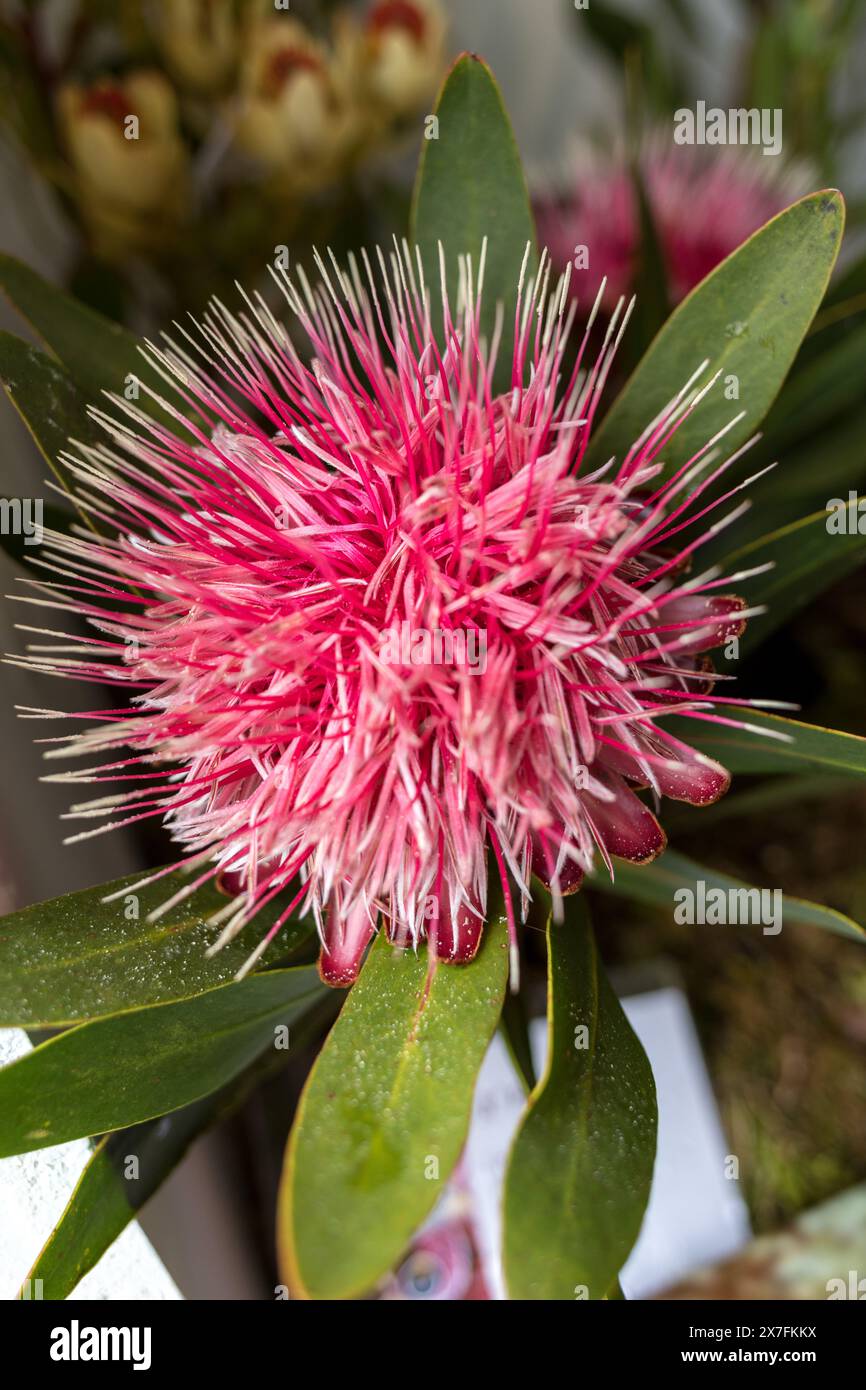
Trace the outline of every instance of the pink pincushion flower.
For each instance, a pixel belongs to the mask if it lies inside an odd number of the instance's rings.
[[[677,303],[756,230],[806,190],[797,170],[777,171],[774,160],[749,151],[672,145],[669,138],[648,140],[640,159],[641,175],[667,275],[670,300]],[[583,298],[593,297],[605,279],[604,305],[611,308],[634,288],[641,238],[639,210],[631,172],[623,155],[603,159],[597,154],[579,159],[575,188],[563,198],[542,200],[537,207],[540,235],[549,247],[554,265],[563,267],[574,260],[579,246],[588,249],[588,265],[573,276],[571,288]]]
[[[723,768],[663,731],[670,711],[713,717],[706,651],[740,629],[749,612],[716,570],[689,577],[692,552],[725,521],[680,534],[711,509],[702,496],[722,470],[714,439],[667,481],[660,478],[666,444],[700,396],[691,381],[622,457],[590,472],[583,466],[594,414],[627,314],[617,307],[595,364],[583,366],[589,327],[567,372],[563,359],[574,316],[566,279],[549,293],[549,266],[521,293],[508,391],[493,392],[494,349],[479,338],[481,290],[463,263],[458,308],[444,311],[444,350],[437,348],[419,266],[405,249],[379,270],[320,266],[322,285],[276,277],[313,352],[308,364],[260,297],[236,317],[217,302],[194,337],[147,354],[187,404],[176,432],[119,397],[113,413],[95,412],[109,439],[67,458],[83,505],[106,536],[51,534],[44,561],[49,579],[36,602],[84,614],[95,631],[81,655],[28,657],[41,670],[118,685],[132,700],[93,714],[94,728],[58,740],[57,754],[104,755],[102,766],[63,774],[74,783],[129,781],[129,789],[75,810],[113,825],[161,815],[189,857],[190,883],[160,910],[216,874],[237,891],[221,913],[219,947],[290,883],[291,899],[265,940],[299,907],[314,913],[322,941],[321,973],[331,983],[351,982],[380,916],[398,945],[426,936],[438,958],[465,962],[477,949],[487,903],[489,862],[502,878],[513,938],[512,881],[525,909],[533,871],[559,895],[576,888],[596,857],[650,861],[666,843],[656,816],[633,788],[703,805],[722,795],[730,780]]]

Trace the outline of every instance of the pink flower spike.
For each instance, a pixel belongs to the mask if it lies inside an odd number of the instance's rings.
[[[488,865],[502,882],[515,964],[518,907],[527,912],[533,872],[560,902],[600,860],[650,861],[665,848],[664,830],[634,788],[703,805],[725,792],[726,771],[663,731],[666,714],[712,718],[714,672],[705,651],[737,635],[750,611],[715,569],[689,580],[688,563],[703,534],[677,552],[669,547],[692,505],[712,512],[701,487],[663,476],[660,454],[697,398],[691,382],[647,427],[620,463],[586,474],[583,462],[602,387],[628,315],[615,314],[596,365],[565,370],[573,305],[546,263],[522,287],[510,390],[494,393],[492,358],[480,330],[481,281],[464,262],[458,298],[444,310],[445,335],[435,336],[419,262],[405,248],[342,268],[317,259],[321,283],[275,276],[311,352],[306,356],[260,297],[235,314],[214,302],[195,335],[147,353],[199,423],[177,436],[124,398],[95,413],[107,440],[65,456],[84,507],[112,527],[108,536],[49,533],[41,555],[50,582],[32,581],[33,603],[82,613],[93,636],[30,651],[21,661],[43,672],[128,687],[129,703],[91,712],[92,728],[53,741],[47,756],[80,755],[97,762],[64,780],[122,783],[122,791],[73,808],[92,833],[159,814],[197,872],[181,895],[213,876],[233,895],[214,917],[218,947],[246,928],[262,905],[295,884],[267,939],[292,910],[312,913],[321,939],[320,974],[332,985],[350,985],[380,921],[397,949],[428,939],[438,961],[470,962],[481,941],[488,901]]]

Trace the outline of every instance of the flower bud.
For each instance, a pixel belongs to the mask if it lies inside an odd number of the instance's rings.
[[[157,18],[157,36],[167,62],[180,84],[198,93],[209,94],[223,87],[235,67],[239,46],[239,31],[235,6],[227,0],[160,0]]]
[[[97,250],[105,254],[115,254],[151,246],[176,224],[184,208],[186,188],[186,153],[178,131],[176,100],[170,84],[158,72],[137,71],[120,80],[102,78],[87,87],[69,82],[58,93],[58,115],[64,142],[75,173],[75,193]]]
[[[445,20],[438,0],[377,0],[367,20],[365,53],[366,87],[394,115],[411,115],[433,94],[440,76],[444,52]]]
[[[351,135],[351,121],[347,103],[325,49],[295,20],[272,20],[254,27],[242,70],[240,110],[236,130],[238,144],[293,189],[315,188],[335,176]]]

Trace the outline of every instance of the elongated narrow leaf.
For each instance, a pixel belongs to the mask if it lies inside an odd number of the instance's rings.
[[[756,774],[797,772],[805,765],[832,769],[841,774],[866,777],[866,738],[841,731],[823,728],[759,711],[748,711],[748,723],[756,728],[787,735],[791,742],[786,742],[754,732],[679,718],[666,724],[671,732],[691,743],[702,752],[722,763],[731,772]]]
[[[190,880],[178,871],[152,885],[138,888],[141,874],[32,906],[0,919],[0,1026],[54,1027],[108,1015],[119,1011],[192,997],[231,980],[290,900],[282,897],[267,905],[247,928],[211,959],[204,954],[221,930],[208,924],[206,918],[227,906],[228,898],[212,885],[205,886],[153,923],[147,916]],[[294,918],[285,924],[259,963],[265,967],[289,956],[313,935],[311,922]],[[105,903],[105,896],[122,893],[115,901]]]
[[[412,1236],[434,1204],[457,1159],[466,1136],[476,1075],[500,1015],[507,971],[506,931],[501,918],[488,922],[478,956],[469,965],[431,965],[424,949],[398,954],[380,934],[307,1082],[289,1141],[279,1199],[278,1240],[283,1278],[297,1295],[319,1299],[343,1299],[364,1293],[396,1263]]]
[[[41,1280],[41,1296],[48,1300],[64,1300],[104,1254],[180,1161],[194,1140],[218,1118],[228,1088],[223,1089],[170,1114],[104,1137],[98,1142],[53,1232],[28,1275],[25,1287]]]
[[[826,335],[829,340],[824,350],[790,378],[766,419],[765,430],[779,458],[784,459],[787,450],[810,433],[818,430],[846,409],[863,399],[863,371],[866,360],[866,323],[841,336]],[[783,479],[786,470],[784,464],[777,472]]]
[[[475,55],[464,54],[456,61],[441,90],[434,113],[439,127],[435,138],[424,141],[415,188],[410,223],[410,238],[420,249],[431,296],[434,326],[441,322],[439,243],[444,247],[449,297],[454,301],[458,287],[457,264],[459,255],[471,254],[477,275],[483,239],[488,238],[484,283],[484,331],[490,338],[498,299],[505,307],[499,374],[509,384],[514,311],[519,273],[528,242],[533,248],[530,270],[535,268],[535,229],[519,154],[497,84],[488,67]]]
[[[757,893],[761,891],[736,878],[700,864],[669,848],[659,859],[645,866],[617,863],[613,884],[605,870],[598,871],[588,881],[591,886],[671,911],[679,904],[674,895],[683,888],[697,894],[697,884],[702,881],[706,890],[720,889],[727,893],[732,891]],[[840,912],[782,893],[782,925],[801,924],[819,927],[861,942],[866,941],[866,931],[857,923]],[[757,923],[755,930],[775,932],[775,922]],[[708,925],[702,930],[720,930],[724,928]]]
[[[750,819],[758,825],[765,824],[767,813],[774,813],[797,802],[829,802],[832,797],[851,788],[847,778],[836,773],[821,773],[809,771],[797,776],[763,778],[740,792],[735,790],[714,803],[700,807],[683,804],[669,809],[665,816],[665,830],[676,839],[679,831],[701,835],[725,821],[745,821]]]
[[[511,1299],[548,1300],[600,1299],[615,1296],[618,1275],[639,1232],[650,1191],[655,1155],[657,1122],[655,1088],[650,1065],[603,972],[583,896],[571,900],[564,924],[548,923],[548,1057],[544,1076],[533,1092],[512,1147],[506,1177],[504,1205],[504,1259],[506,1280]]]
[[[866,310],[866,256],[861,251],[857,257],[837,274],[827,292],[826,301],[815,327],[816,334],[829,324],[839,321],[840,315],[845,319],[850,319],[852,315]]]
[[[640,232],[640,251],[635,273],[635,293],[637,302],[626,341],[623,345],[630,354],[629,361],[636,362],[642,356],[670,314],[667,287],[667,272],[661,245],[639,162],[635,158],[631,173],[633,196],[638,208]],[[631,352],[635,347],[636,351],[632,357]]]
[[[621,459],[648,424],[707,358],[709,362],[706,378],[720,370],[724,378],[735,378],[739,397],[732,399],[724,388],[735,383],[721,380],[677,432],[664,453],[668,473],[681,465],[742,410],[743,418],[725,437],[725,449],[732,450],[753,433],[774,400],[822,298],[837,255],[844,223],[844,205],[840,193],[829,189],[803,198],[766,224],[700,283],[672,314],[609,411],[590,446],[586,467],[598,466],[614,454]]]
[[[501,1020],[501,1031],[516,1071],[524,1085],[528,1092],[535,1086],[536,1080],[529,1029],[529,1019],[525,999],[522,993],[508,990],[505,997]]]
[[[819,432],[780,452],[769,432],[743,461],[751,472],[781,459],[781,464],[752,484],[747,491],[751,509],[737,518],[736,525],[722,530],[700,551],[702,565],[719,564],[727,570],[731,553],[824,509],[831,498],[848,498],[849,490],[866,492],[866,454],[863,443],[866,432],[866,407],[861,405],[828,422]]]
[[[839,499],[838,514],[845,516],[846,531],[836,535],[827,529],[833,518],[826,509],[816,512],[769,535],[757,538],[727,558],[726,565],[732,570],[773,562],[774,569],[747,581],[749,604],[766,604],[769,611],[749,623],[740,641],[741,654],[750,651],[807,603],[840,579],[866,562],[866,535],[857,533],[859,515],[856,502],[849,504],[847,497]]]
[[[101,393],[106,390],[122,393],[129,377],[147,385],[167,399],[172,395],[170,389],[139,351],[139,339],[124,328],[73,298],[41,277],[38,273],[14,257],[0,254],[0,288],[48,349],[54,353],[89,403],[102,403]],[[142,410],[164,420],[169,419],[143,390],[136,401]]]
[[[0,1157],[127,1127],[178,1108],[209,1094],[235,1077],[275,1038],[275,1027],[292,1022],[321,998],[324,989],[313,966],[269,971],[212,990],[194,999],[136,1010],[80,1025],[51,1039],[0,1071]]]
[[[191,1145],[205,1132],[234,1112],[259,1082],[285,1064],[286,1053],[273,1049],[269,1035],[262,1053],[246,1071],[219,1090],[169,1114],[105,1136],[98,1142],[59,1220],[24,1283],[30,1286],[41,1280],[43,1299],[64,1300],[151,1198],[182,1159]],[[291,1028],[291,1049],[306,1045],[323,1021],[323,1010],[340,999],[334,991]]]
[[[0,379],[5,390],[60,484],[70,493],[73,481],[58,456],[68,448],[70,437],[85,443],[91,442],[96,432],[94,424],[86,413],[87,401],[67,370],[57,361],[29,343],[7,332],[0,332]]]

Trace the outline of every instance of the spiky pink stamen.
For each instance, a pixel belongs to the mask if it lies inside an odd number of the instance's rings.
[[[322,285],[275,276],[313,351],[308,364],[260,296],[236,316],[217,301],[198,331],[146,354],[186,404],[176,433],[119,397],[113,414],[94,410],[110,441],[67,457],[83,506],[110,538],[52,533],[43,564],[60,582],[36,584],[38,603],[84,615],[99,635],[23,659],[60,675],[128,686],[132,704],[92,712],[95,728],[60,738],[52,754],[109,754],[103,766],[62,775],[72,783],[126,782],[132,789],[74,808],[73,814],[118,825],[163,816],[196,870],[185,893],[213,875],[236,894],[219,915],[219,945],[239,932],[261,905],[295,882],[291,900],[269,934],[298,906],[314,914],[322,941],[321,974],[333,984],[349,984],[381,916],[398,946],[427,937],[441,960],[466,962],[478,948],[487,902],[488,847],[501,878],[513,880],[525,912],[533,870],[559,895],[576,889],[596,856],[648,861],[664,847],[662,827],[632,787],[702,804],[718,798],[729,784],[724,769],[665,733],[660,722],[671,711],[712,718],[705,652],[750,616],[715,570],[686,579],[685,561],[720,522],[672,555],[663,548],[696,511],[717,471],[715,440],[664,481],[661,452],[702,395],[692,379],[621,460],[590,473],[582,469],[592,421],[628,313],[616,306],[598,360],[584,368],[589,326],[567,374],[564,355],[574,316],[565,281],[552,287],[547,263],[519,297],[510,390],[494,392],[495,349],[480,340],[481,285],[464,262],[456,315],[446,306],[438,347],[420,267],[405,247],[374,273],[365,256],[344,271],[318,261]]]

